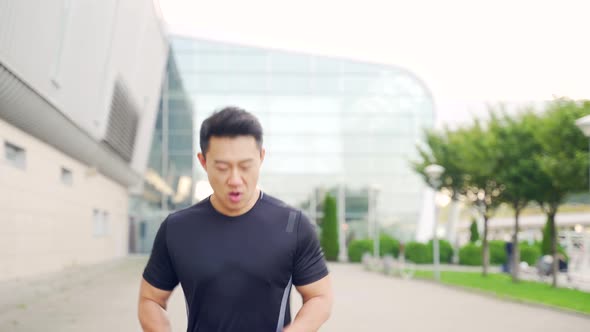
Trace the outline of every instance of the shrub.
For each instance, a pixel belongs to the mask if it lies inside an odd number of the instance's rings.
[[[336,199],[329,194],[327,194],[324,203],[324,219],[322,223],[322,229],[320,242],[326,258],[329,261],[337,261],[339,249],[338,234],[338,225],[336,203]]]
[[[383,234],[382,234],[379,239],[380,255],[382,257],[386,255],[390,255],[394,257],[397,257],[399,253],[399,241],[395,239],[390,236]]]
[[[526,262],[531,266],[534,266],[537,262],[541,255],[541,252],[540,247],[521,243],[519,247],[520,255],[520,260]]]
[[[535,243],[541,251],[542,256],[543,255],[551,255],[551,246],[550,231],[548,225],[548,221],[547,221],[543,229],[543,236],[542,241],[536,241]],[[567,262],[569,259],[564,248],[558,243],[557,248],[557,250],[558,254],[562,254],[566,259]]]
[[[361,262],[364,253],[368,253],[372,254],[373,248],[373,241],[369,239],[363,239],[361,240],[355,240],[350,242],[348,248],[348,257],[350,262]]]
[[[439,259],[441,263],[450,263],[452,259],[453,253],[453,249],[451,245],[448,241],[439,239]],[[431,257],[433,254],[433,240],[428,241],[428,249],[431,253]]]
[[[415,242],[409,242],[405,248],[405,256],[408,260],[417,264],[427,264],[432,263],[433,259],[432,258],[432,253],[433,252],[429,251],[429,247],[427,244]]]
[[[501,265],[506,263],[507,261],[506,248],[505,250],[506,243],[505,241],[497,240],[492,240],[494,241],[489,241],[490,259],[490,264],[495,265]]]
[[[461,248],[459,252],[459,261],[461,265],[479,266],[482,265],[482,250],[481,246],[477,246],[477,245],[470,243]]]

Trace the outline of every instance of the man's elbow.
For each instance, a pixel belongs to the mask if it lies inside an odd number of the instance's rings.
[[[149,322],[150,312],[152,308],[149,307],[154,305],[153,304],[151,300],[142,297],[141,299],[140,297],[138,304],[137,317],[142,327],[145,329],[145,325],[150,323]]]
[[[139,301],[137,315],[137,317],[144,331],[169,331],[170,327],[170,323],[167,317],[166,310],[166,303],[159,303],[150,298],[142,297]]]
[[[328,320],[331,317],[333,308],[333,304],[334,302],[333,297],[331,294],[327,294],[319,297],[320,302],[322,303],[321,308],[321,312],[324,322]]]
[[[334,300],[332,296],[329,300],[329,304],[327,309],[327,313],[326,320],[330,318],[332,314],[334,302]]]

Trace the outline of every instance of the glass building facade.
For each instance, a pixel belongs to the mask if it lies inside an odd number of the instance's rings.
[[[169,187],[163,195],[161,189],[158,199],[155,203],[165,209],[176,210],[190,206],[193,202],[194,180],[194,156],[195,148],[194,143],[193,108],[190,98],[186,93],[175,59],[174,51],[171,49],[167,70],[166,80],[164,84],[152,142],[148,164],[148,171],[159,175]]]
[[[421,179],[411,170],[410,163],[416,156],[416,145],[423,135],[423,129],[433,126],[433,100],[428,90],[416,77],[407,71],[397,67],[228,44],[174,36],[170,42],[177,60],[179,75],[184,83],[184,89],[193,102],[195,126],[194,146],[198,147],[198,130],[202,121],[214,111],[228,105],[239,106],[255,114],[262,123],[265,133],[266,159],[262,168],[260,184],[262,189],[292,205],[305,208],[323,199],[316,194],[335,190],[336,186],[346,185],[347,220],[351,222],[365,220],[368,187],[379,187],[376,206],[378,222],[385,227],[397,227],[408,232],[413,232],[420,216],[425,187]],[[206,174],[199,167],[196,171],[197,180],[206,180]],[[186,92],[170,89],[170,96],[182,95]]]
[[[195,137],[193,106],[189,95],[184,93],[185,89],[178,68],[173,50],[171,50],[168,59],[165,78],[161,94],[159,107],[152,139],[147,168],[139,194],[132,195],[130,213],[131,221],[130,244],[130,252],[150,252],[159,225],[170,212],[188,207],[194,203],[194,182],[195,172],[194,167]]]

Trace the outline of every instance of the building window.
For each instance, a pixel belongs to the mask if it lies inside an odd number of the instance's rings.
[[[102,215],[98,209],[94,209],[93,212],[93,233],[94,237],[98,237],[102,236]]]
[[[5,158],[9,163],[18,168],[25,169],[26,165],[26,151],[22,148],[9,142],[5,142],[4,145]]]
[[[147,223],[145,221],[141,221],[140,224],[140,238],[143,239],[147,236],[146,235]]]
[[[93,209],[93,233],[94,237],[104,237],[108,235],[109,229],[109,222],[110,216],[107,211],[102,211],[98,209]]]
[[[109,213],[105,211],[102,212],[103,216],[102,220],[103,226],[102,225],[103,232],[103,236],[108,236],[109,234]]]
[[[61,167],[61,182],[66,185],[71,186],[73,183],[73,175],[71,170]]]

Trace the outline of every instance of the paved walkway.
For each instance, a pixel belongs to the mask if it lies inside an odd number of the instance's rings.
[[[498,300],[425,282],[397,279],[363,271],[359,265],[338,265],[330,266],[335,279],[336,303],[332,318],[321,331],[447,331],[461,332],[466,331],[490,332],[507,331],[532,332],[547,331],[590,332],[590,318]],[[71,269],[59,274],[25,281],[0,283],[0,331],[89,331],[140,331],[136,316],[137,291],[142,269],[146,261],[144,257],[134,257],[89,268]],[[175,331],[183,331],[186,327],[184,301],[178,289],[174,294],[169,308]],[[293,301],[294,310],[301,301]]]

